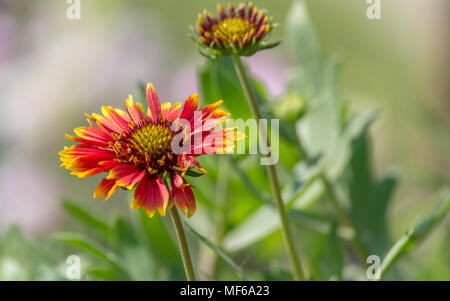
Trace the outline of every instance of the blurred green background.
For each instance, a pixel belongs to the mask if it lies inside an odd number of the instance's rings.
[[[188,36],[189,27],[204,8],[214,11],[217,2],[204,0],[130,1],[81,1],[81,20],[69,20],[66,16],[67,4],[63,1],[0,1],[0,280],[33,279],[64,279],[65,259],[69,254],[78,254],[94,265],[86,279],[183,279],[176,247],[169,244],[159,229],[167,224],[169,217],[147,221],[137,212],[129,209],[130,193],[119,191],[105,204],[92,198],[92,193],[101,178],[77,179],[59,166],[58,151],[70,144],[63,135],[85,124],[83,113],[99,112],[101,104],[121,107],[129,92],[138,95],[137,82],[152,82],[163,101],[183,101],[192,93],[202,92],[195,69],[205,62]],[[371,164],[376,177],[393,172],[400,178],[387,213],[392,238],[396,240],[421,217],[430,213],[437,203],[438,190],[450,180],[450,93],[448,0],[382,0],[382,20],[369,20],[366,16],[367,3],[359,0],[313,0],[306,3],[324,55],[337,57],[343,62],[339,79],[340,99],[358,113],[374,107],[381,112],[370,130]],[[226,159],[216,160],[207,158],[202,161],[211,174],[197,181],[198,212],[189,220],[199,232],[213,240],[239,224],[260,206],[261,202],[236,185],[240,184]],[[287,0],[280,1],[258,0],[255,4],[268,10],[280,27],[275,30],[272,39],[283,39],[281,46],[258,54],[246,60],[253,75],[261,81],[270,99],[275,101],[286,96],[290,71],[298,64],[285,43],[285,20],[292,2]],[[420,280],[450,280],[450,221],[448,217],[426,241],[399,263],[403,279]],[[235,261],[257,279],[289,279],[280,230],[236,252],[228,248]],[[60,231],[80,232],[96,242],[117,250],[114,254],[127,261],[118,263],[109,257],[117,269],[98,268],[94,263],[101,261],[56,241],[53,236]],[[224,264],[218,264],[213,252],[190,237],[194,250],[194,260],[201,266],[200,279],[235,279],[236,275]],[[99,217],[91,228],[81,225],[64,210],[61,199],[69,200]],[[344,279],[356,279],[365,273],[354,272],[351,255],[348,259]],[[145,236],[150,239],[148,249],[156,255],[149,259],[139,237]],[[228,176],[231,188],[225,188],[232,196],[221,197],[221,184]],[[262,187],[268,187],[254,169],[245,170]],[[301,232],[298,241],[300,251],[308,241],[307,234]],[[122,275],[122,265],[138,267],[129,275]],[[216,207],[226,207],[226,214],[217,216]],[[225,230],[212,227],[221,219]],[[163,265],[153,262],[158,255],[163,257]],[[120,241],[129,239],[128,247],[122,248]],[[138,268],[145,264],[149,267],[145,272]],[[95,234],[94,228],[106,231]]]

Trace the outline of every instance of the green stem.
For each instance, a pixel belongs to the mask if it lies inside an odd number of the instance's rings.
[[[188,246],[187,241],[181,220],[176,206],[173,206],[170,210],[173,223],[175,229],[182,258],[186,275],[188,281],[195,281],[195,277],[191,258]]]
[[[352,221],[350,217],[341,205],[334,190],[334,188],[322,171],[319,175],[325,187],[325,190],[328,198],[337,212],[341,225],[341,226],[353,229],[354,233],[353,237],[351,240],[354,249],[364,266],[366,263],[366,261],[369,254],[367,250],[361,240],[358,232],[354,226]]]
[[[304,275],[302,270],[301,263],[296,250],[292,235],[291,229],[290,229],[285,208],[282,200],[280,188],[276,172],[275,165],[266,165],[267,170],[269,177],[272,193],[275,200],[280,218],[283,235],[293,268],[294,278],[297,280],[304,280]],[[250,84],[241,60],[239,56],[235,55],[233,57],[235,68],[253,115],[257,122],[262,119],[262,116],[254,94]],[[267,129],[259,127],[259,134],[262,141],[267,142],[268,146],[270,147],[267,137]]]

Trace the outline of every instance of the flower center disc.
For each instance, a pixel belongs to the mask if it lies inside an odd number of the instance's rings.
[[[223,39],[228,42],[232,40],[235,35],[240,39],[244,39],[245,35],[250,33],[250,32],[254,27],[250,21],[235,17],[233,18],[225,19],[218,24],[212,27],[212,32],[213,36],[221,37]]]
[[[167,125],[163,124],[150,124],[138,129],[133,133],[129,139],[130,146],[132,151],[133,155],[137,157],[142,157],[146,162],[158,160],[160,158],[171,148],[171,144],[173,136],[171,129]]]

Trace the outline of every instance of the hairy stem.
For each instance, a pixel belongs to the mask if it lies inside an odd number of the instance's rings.
[[[266,166],[269,177],[272,193],[276,203],[281,222],[281,225],[284,239],[290,258],[293,270],[294,278],[297,280],[304,280],[304,275],[302,269],[300,260],[297,253],[288,221],[285,207],[282,200],[280,188],[276,172],[275,165],[271,164]],[[254,94],[252,90],[242,62],[239,56],[235,55],[233,57],[235,68],[253,115],[257,122],[262,119],[262,116]],[[259,135],[261,140],[267,143],[270,148],[268,138],[267,129],[259,126]]]
[[[178,211],[176,206],[173,206],[170,210],[173,223],[176,233],[180,250],[185,271],[186,275],[188,281],[195,281],[195,277],[190,254],[185,233],[183,227]]]

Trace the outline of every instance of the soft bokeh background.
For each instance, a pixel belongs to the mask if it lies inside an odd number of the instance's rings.
[[[189,94],[197,92],[195,67],[203,61],[187,34],[197,15],[203,8],[214,10],[216,1],[197,0],[139,1],[81,1],[81,20],[67,20],[65,1],[16,1],[0,0],[0,232],[15,223],[27,236],[42,239],[56,230],[75,228],[65,217],[60,200],[65,197],[85,203],[86,207],[106,217],[129,214],[129,194],[119,192],[105,204],[90,197],[100,177],[93,181],[73,177],[59,166],[58,150],[70,143],[64,139],[64,134],[85,123],[83,113],[97,112],[103,104],[120,107],[129,93],[137,94],[137,81],[152,81],[164,101],[183,101]],[[365,0],[314,0],[307,3],[322,46],[327,55],[338,54],[344,61],[341,79],[341,94],[356,112],[375,107],[381,109],[381,117],[372,129],[375,171],[385,172],[393,168],[401,174],[400,185],[396,192],[394,205],[388,209],[394,233],[396,238],[417,219],[437,204],[433,199],[439,187],[450,181],[450,131],[449,6],[448,0],[382,0],[382,20],[367,20]],[[283,44],[276,49],[259,53],[248,60],[252,73],[263,81],[271,95],[276,98],[284,95],[288,71],[293,62]],[[278,1],[256,0],[257,5],[268,9],[281,26],[274,34],[274,39],[283,37],[283,22],[291,4],[288,0]],[[442,239],[450,234],[448,219],[415,254],[418,259],[423,253],[428,257],[439,251]]]

